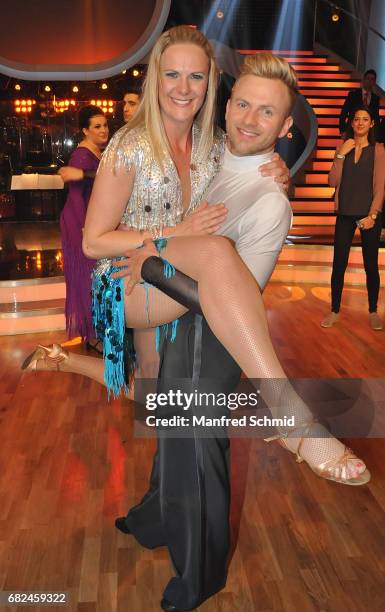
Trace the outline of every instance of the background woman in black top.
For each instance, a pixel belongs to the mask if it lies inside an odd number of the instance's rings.
[[[375,143],[373,132],[374,121],[369,108],[362,106],[356,109],[347,133],[347,138],[338,149],[329,176],[329,184],[336,188],[335,198],[337,217],[335,231],[333,269],[331,281],[332,298],[331,313],[320,323],[324,327],[331,327],[338,319],[345,272],[348,262],[350,249],[355,231],[358,225],[361,235],[363,257],[366,275],[369,304],[369,322],[372,329],[379,330],[384,327],[377,313],[377,304],[380,282],[378,266],[378,253],[381,229],[381,211],[384,198],[385,178],[385,154],[383,145]]]

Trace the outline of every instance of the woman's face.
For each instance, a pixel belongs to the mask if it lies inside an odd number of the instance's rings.
[[[180,43],[169,46],[163,53],[160,62],[159,89],[159,104],[163,121],[167,124],[192,124],[194,118],[203,104],[207,90],[209,66],[209,60],[202,48],[194,44],[186,43]]]
[[[104,148],[108,140],[109,130],[107,120],[104,115],[96,115],[89,120],[89,127],[83,129],[84,134],[88,140],[95,145],[100,148]]]
[[[369,114],[364,110],[360,110],[355,113],[352,123],[352,127],[353,131],[355,137],[363,137],[367,136],[371,127],[373,127],[374,123],[371,118]]]

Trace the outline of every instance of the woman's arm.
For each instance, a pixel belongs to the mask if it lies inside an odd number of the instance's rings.
[[[128,171],[124,168],[115,169],[105,166],[98,173],[95,180],[86,216],[83,238],[83,251],[85,255],[91,258],[114,257],[122,255],[126,250],[139,247],[143,244],[143,240],[151,237],[150,232],[134,230],[126,231],[116,229],[119,225],[124,211],[132,192],[136,170],[132,168]]]
[[[375,146],[375,159],[374,163],[373,186],[373,198],[368,215],[377,214],[381,212],[383,206],[385,191],[385,150],[382,144],[377,143]]]
[[[153,238],[150,230],[118,229],[123,213],[132,191],[135,175],[135,170],[118,169],[114,171],[107,167],[103,167],[98,173],[96,178],[88,207],[83,238],[83,250],[86,256],[91,258],[114,257],[122,255],[128,250],[142,246],[144,240]],[[219,229],[227,214],[227,210],[223,204],[209,206],[207,202],[203,202],[198,208],[175,227],[163,228],[162,235],[166,237],[188,235],[195,235],[213,233]]]

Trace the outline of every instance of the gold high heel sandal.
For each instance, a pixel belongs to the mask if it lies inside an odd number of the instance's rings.
[[[68,353],[64,350],[62,348],[60,344],[53,344],[52,347],[47,347],[40,345],[25,359],[21,367],[22,370],[37,370],[37,365],[38,361],[44,361],[48,366],[45,371],[53,370],[53,368],[49,366],[49,362],[56,366],[56,370],[60,371],[60,363],[68,359]]]
[[[301,456],[300,451],[303,443],[310,429],[315,422],[297,427],[291,430],[291,432],[297,429],[305,429],[304,434],[301,438],[295,451],[291,450],[285,441],[286,438],[278,435],[265,439],[264,442],[270,442],[275,440],[283,447],[296,455],[296,461],[299,463],[305,461],[312,471],[319,477],[342,484],[353,486],[358,486],[366,484],[371,480],[371,474],[367,468],[360,474],[356,477],[347,478],[348,468],[348,461],[355,459],[362,462],[353,452],[351,449],[345,446],[341,456],[327,461],[316,466],[312,465]],[[339,476],[334,473],[336,468],[339,468]]]

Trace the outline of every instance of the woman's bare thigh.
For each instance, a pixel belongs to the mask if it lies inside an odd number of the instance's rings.
[[[149,287],[145,289],[144,284],[136,285],[130,296],[124,296],[125,302],[125,318],[127,326],[136,329],[140,329],[154,327],[174,320],[186,313],[187,309],[160,291],[153,287]]]

